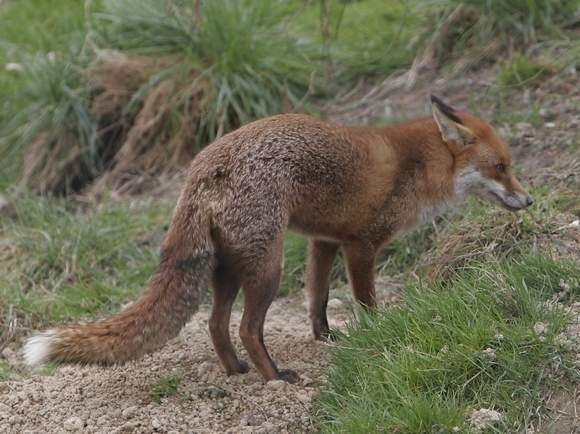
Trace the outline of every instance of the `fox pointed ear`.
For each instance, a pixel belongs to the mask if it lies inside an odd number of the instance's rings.
[[[475,136],[469,128],[465,126],[453,108],[449,106],[435,96],[431,94],[431,106],[434,119],[441,134],[443,140],[448,143],[451,141],[463,145],[467,145],[473,142],[475,138]]]

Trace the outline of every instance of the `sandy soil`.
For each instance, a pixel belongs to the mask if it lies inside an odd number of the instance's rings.
[[[329,345],[312,340],[302,295],[289,298],[276,300],[268,314],[265,337],[267,346],[279,366],[296,370],[301,376],[300,384],[290,385],[281,381],[268,382],[265,386],[255,369],[243,376],[225,377],[213,349],[207,329],[208,307],[203,307],[182,331],[179,337],[168,344],[162,350],[139,361],[113,368],[66,366],[61,367],[51,376],[36,375],[23,380],[0,383],[0,433],[85,432],[89,433],[208,432],[255,433],[307,432],[312,428],[309,413],[311,399],[324,379]],[[182,379],[176,395],[164,398],[157,404],[150,396],[151,388],[162,378],[173,374]],[[347,304],[335,298],[330,304],[331,325],[337,326],[348,318]],[[240,314],[239,309],[232,317],[232,336],[236,337]],[[247,360],[245,353],[240,347],[241,355]]]

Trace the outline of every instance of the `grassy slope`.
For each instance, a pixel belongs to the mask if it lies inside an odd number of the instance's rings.
[[[561,300],[565,305],[574,302],[580,293],[580,270],[575,263],[551,259],[536,247],[539,238],[548,239],[578,215],[566,188],[560,192],[544,187],[531,191],[537,202],[531,210],[515,215],[476,200],[469,200],[457,213],[448,215],[437,231],[411,235],[395,246],[395,254],[407,253],[407,267],[431,262],[429,269],[439,276],[435,281],[410,279],[403,304],[353,321],[335,350],[328,384],[317,401],[315,409],[322,432],[385,432],[424,433],[469,432],[468,414],[474,409],[489,408],[502,412],[504,420],[488,432],[518,432],[536,422],[538,415],[544,413],[542,394],[546,387],[555,388],[563,379],[580,382],[579,372],[573,369],[569,354],[553,340],[567,323],[563,309],[549,310],[544,303],[569,284],[571,291]],[[533,326],[540,322],[548,324],[548,335],[540,337],[534,335]],[[484,353],[490,347],[496,356],[491,359]],[[556,371],[550,368],[559,364],[566,369]],[[420,243],[408,243],[414,239]]]
[[[518,432],[537,416],[532,411],[542,405],[541,387],[557,383],[562,371],[555,372],[551,367],[563,363],[568,369],[573,365],[565,351],[560,349],[554,339],[565,328],[566,316],[563,309],[547,309],[543,302],[562,289],[559,282],[580,278],[580,272],[573,264],[557,263],[542,257],[532,255],[517,257],[505,263],[479,264],[463,272],[445,285],[414,285],[407,290],[404,303],[370,316],[361,315],[358,321],[351,323],[346,335],[335,352],[328,386],[318,402],[323,432],[370,432],[380,427],[381,432],[421,433],[430,432],[453,432],[454,427],[459,427],[459,432],[468,432],[467,416],[472,409],[488,408],[500,411],[505,417],[496,428],[499,432]],[[538,336],[533,329],[539,322],[549,324],[546,335]]]
[[[579,217],[577,193],[565,187],[556,188],[536,179],[538,187],[531,192],[537,203],[528,211],[514,215],[476,200],[469,200],[458,213],[449,215],[438,226],[438,230],[409,248],[411,263],[429,263],[439,278],[433,282],[409,280],[404,301],[401,305],[353,320],[334,352],[329,382],[319,397],[314,409],[322,432],[369,432],[426,433],[470,432],[469,415],[472,410],[486,408],[500,411],[504,419],[484,432],[524,432],[531,426],[536,426],[547,410],[543,400],[546,389],[553,391],[565,384],[578,384],[580,377],[573,355],[555,339],[569,321],[563,308],[577,300],[580,290],[580,270],[575,262],[553,259],[548,256],[559,249],[544,249],[549,242],[552,248],[574,238],[574,234],[558,235],[563,227]],[[544,121],[538,114],[540,106],[533,99],[528,107],[517,112],[508,90],[504,89],[503,94],[489,97],[502,99],[501,108],[493,115],[496,126],[525,120],[539,127]],[[547,324],[547,333],[539,336],[533,329],[539,323]],[[553,310],[545,300],[557,300],[563,305]],[[561,148],[562,155],[577,151]]]

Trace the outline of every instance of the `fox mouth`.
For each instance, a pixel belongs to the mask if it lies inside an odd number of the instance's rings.
[[[523,207],[519,207],[513,206],[505,202],[505,200],[497,193],[493,191],[488,191],[488,194],[500,205],[505,209],[514,212],[520,211]]]

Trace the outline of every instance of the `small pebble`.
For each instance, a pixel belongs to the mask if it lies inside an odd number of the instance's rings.
[[[132,418],[136,415],[137,411],[137,407],[135,406],[131,406],[126,408],[122,411],[122,416],[127,419],[131,419]]]
[[[335,298],[328,300],[328,305],[327,305],[329,309],[338,309],[342,308],[343,304],[343,302],[339,299]]]
[[[82,430],[84,425],[82,420],[78,417],[74,416],[69,418],[64,422],[63,427],[66,431],[73,432]]]
[[[548,325],[546,323],[542,322],[537,322],[533,327],[534,332],[539,336],[546,334],[548,329]]]
[[[267,382],[267,386],[272,389],[277,390],[283,390],[287,387],[287,383],[285,381],[281,380],[272,380]]]

